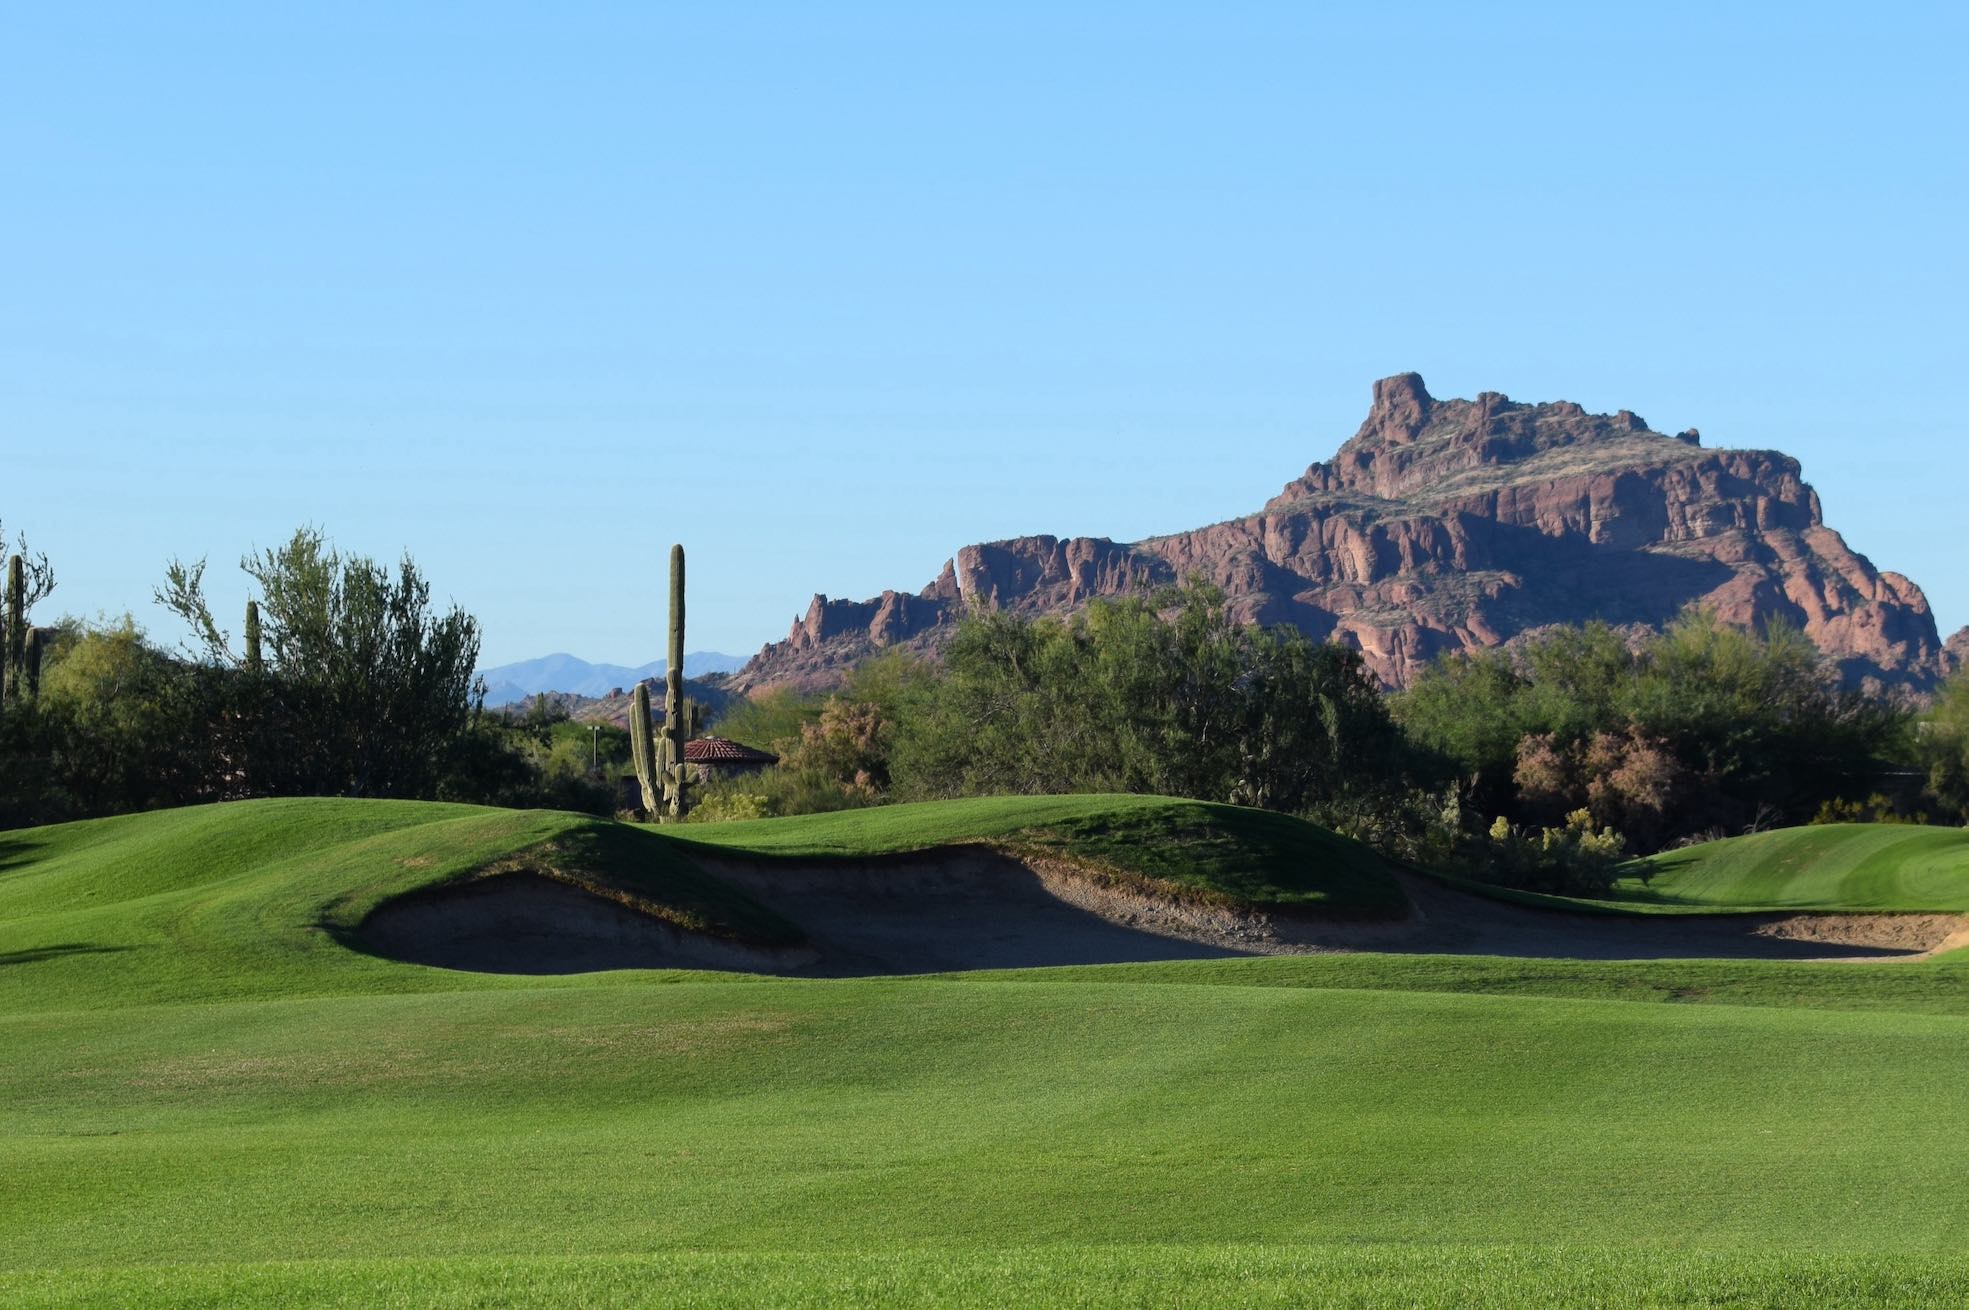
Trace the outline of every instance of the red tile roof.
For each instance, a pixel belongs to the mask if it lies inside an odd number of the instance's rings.
[[[730,764],[734,763],[777,764],[779,757],[739,743],[716,737],[699,737],[685,742],[684,755],[686,762],[704,764]]]

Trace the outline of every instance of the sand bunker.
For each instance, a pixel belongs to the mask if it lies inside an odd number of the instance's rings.
[[[768,972],[788,954],[743,946],[688,931],[572,885],[532,872],[508,872],[398,898],[381,906],[364,920],[357,934],[366,948],[386,958],[447,968],[497,973],[560,974],[634,968],[681,968]]]
[[[1413,912],[1399,920],[1364,922],[1198,906],[1104,886],[1067,861],[1018,858],[984,848],[959,848],[895,858],[794,864],[697,854],[697,863],[799,926],[807,940],[800,949],[764,950],[699,935],[538,873],[507,873],[397,899],[372,913],[359,932],[368,948],[391,959],[486,972],[549,974],[630,968],[688,968],[809,976],[859,976],[1338,951],[1465,954],[1587,959],[1725,958],[1863,961],[1913,958],[1969,942],[1969,917],[1950,915],[1791,915],[1601,916],[1550,911],[1493,900],[1414,875],[1400,876]]]
[[[1969,943],[1969,916],[1938,914],[1739,914],[1665,915],[1581,914],[1522,906],[1459,890],[1429,878],[1404,873],[1401,884],[1417,912],[1415,918],[1390,940],[1376,945],[1358,934],[1341,948],[1418,952],[1600,960],[1709,958],[1862,961],[1916,958]]]

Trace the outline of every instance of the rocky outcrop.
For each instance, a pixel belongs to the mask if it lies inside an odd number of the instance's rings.
[[[1951,672],[1969,670],[1969,626],[1966,626],[1949,638],[1945,645],[1945,656]]]
[[[1744,628],[1781,620],[1799,626],[1854,682],[1927,688],[1955,660],[1969,659],[1969,629],[1944,650],[1922,591],[1899,574],[1878,571],[1822,521],[1819,502],[1794,459],[1775,451],[1707,449],[1695,429],[1664,436],[1631,411],[1598,416],[1569,401],[1525,405],[1490,391],[1471,399],[1437,400],[1411,372],[1379,381],[1367,419],[1331,459],[1311,466],[1255,515],[1141,543],[1038,536],[963,548],[926,589],[857,602],[817,597],[786,641],[767,646],[733,681],[742,690],[784,683],[824,687],[858,661],[887,648],[933,649],[970,606],[1031,614],[1069,612],[1098,597],[1145,591],[1196,574],[1222,587],[1239,617],[1255,623],[1292,623],[1315,637],[1354,644],[1385,683],[1399,687],[1442,652],[1495,646],[1540,625],[1596,619],[1656,627],[1696,604]]]

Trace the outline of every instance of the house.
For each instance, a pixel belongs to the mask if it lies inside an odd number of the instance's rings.
[[[685,763],[692,767],[694,775],[699,781],[712,781],[759,772],[778,763],[780,757],[736,742],[712,736],[692,738],[684,744]]]

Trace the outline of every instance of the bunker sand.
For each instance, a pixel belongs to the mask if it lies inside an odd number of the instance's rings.
[[[817,977],[869,976],[1343,951],[1484,955],[1598,960],[1712,958],[1861,962],[1915,959],[1969,943],[1969,915],[1590,915],[1521,906],[1462,891],[1419,875],[1398,874],[1412,910],[1398,920],[1349,920],[1202,904],[1118,886],[1068,861],[968,845],[884,859],[792,862],[694,853],[693,861],[799,926],[806,940],[795,948],[763,948],[697,933],[538,872],[506,872],[407,896],[381,906],[361,925],[360,938],[376,954],[402,961],[477,972],[559,974],[633,968],[684,968]]]

